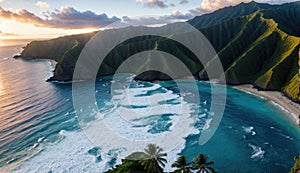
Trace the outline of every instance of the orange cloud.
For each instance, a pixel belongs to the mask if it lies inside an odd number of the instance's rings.
[[[39,8],[46,9],[50,7],[50,5],[48,3],[40,1],[39,0],[36,4],[36,6],[41,7]]]
[[[203,0],[201,4],[201,6],[202,10],[207,11],[213,11],[221,8],[224,7],[232,5],[234,5],[238,4],[242,2],[249,2],[252,0]]]
[[[4,9],[0,6],[0,18],[9,19],[17,21],[23,23],[27,23],[32,24],[35,26],[41,27],[56,28],[71,29],[94,28],[101,28],[106,26],[116,21],[121,20],[116,17],[109,18],[105,13],[101,14],[97,14],[91,11],[86,11],[82,12],[78,11],[72,7],[67,6],[62,8],[59,10],[55,10],[54,12],[48,13],[45,19],[41,18],[30,12],[24,9],[19,10],[16,12],[9,11]]]

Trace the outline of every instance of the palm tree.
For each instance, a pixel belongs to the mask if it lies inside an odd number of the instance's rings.
[[[211,167],[209,166],[215,163],[213,161],[209,161],[208,163],[208,157],[207,155],[199,154],[198,155],[195,159],[194,157],[194,161],[192,162],[193,166],[192,168],[198,171],[195,173],[216,173],[216,171]]]
[[[147,148],[143,149],[145,150],[145,155],[146,157],[141,160],[140,163],[148,173],[161,173],[163,172],[163,168],[167,162],[167,161],[164,157],[168,156],[167,155],[166,153],[162,153],[163,151],[163,149],[158,146],[157,146],[154,144],[148,144]]]
[[[177,160],[176,162],[171,165],[174,168],[178,168],[173,172],[176,173],[192,173],[191,170],[190,163],[187,163],[186,161],[186,157],[184,156],[180,156]]]

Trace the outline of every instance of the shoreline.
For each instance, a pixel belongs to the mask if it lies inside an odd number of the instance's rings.
[[[256,88],[251,84],[243,84],[241,85],[232,86],[232,87],[241,91],[252,94],[263,99],[269,100],[269,101],[273,102],[274,105],[279,107],[281,108],[288,113],[290,119],[294,122],[300,127],[300,118],[297,116],[300,116],[300,105],[284,95],[284,94],[278,91],[267,91],[259,90]],[[57,62],[51,59],[42,59],[48,61],[51,69],[51,73],[53,73]],[[76,81],[62,82],[60,81],[52,81],[50,82],[67,83],[78,82]],[[151,81],[155,83],[157,82],[161,80],[157,81]],[[218,79],[217,81],[213,81],[217,83],[218,83]],[[192,80],[196,80],[198,79],[194,79]]]
[[[55,67],[57,63],[56,61],[51,59],[46,59],[49,61],[51,68],[52,71],[56,70],[55,69]]]
[[[259,97],[261,97],[268,100],[273,102],[273,103],[277,104],[277,106],[281,107],[290,114],[289,118],[295,121],[296,124],[299,125],[299,120],[298,116],[300,115],[300,105],[297,103],[296,103],[282,94],[281,92],[277,91],[260,91],[255,88],[254,87],[253,85],[249,84],[244,84],[246,85],[242,85],[234,86],[234,88],[240,90],[244,92],[248,92]]]

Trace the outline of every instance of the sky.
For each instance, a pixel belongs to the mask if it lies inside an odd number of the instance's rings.
[[[241,2],[248,2],[251,0],[117,0],[31,0],[0,0],[0,39],[23,38],[51,38],[59,36],[66,35],[89,32],[107,28],[118,21],[121,25],[141,25],[156,26],[179,21],[185,21],[199,15],[205,14],[230,5],[235,5]],[[256,0],[262,2],[276,4],[295,1],[296,0]]]

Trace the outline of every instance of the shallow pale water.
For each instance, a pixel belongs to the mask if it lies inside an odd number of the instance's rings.
[[[156,84],[144,82],[134,82],[129,87],[129,92],[136,94],[131,97],[130,105],[125,102],[121,102],[119,107],[114,109],[109,91],[112,81],[111,76],[97,79],[96,88],[97,105],[100,111],[109,114],[120,110],[133,109],[137,111],[147,111],[147,97],[152,96],[158,93],[168,100],[161,102],[160,98],[152,100],[154,105],[168,105],[167,113],[161,115],[157,113],[133,120],[140,125],[125,129],[120,123],[113,123],[114,128],[130,138],[140,137],[138,133],[134,133],[138,127],[144,131],[144,137],[151,137],[172,130],[172,125],[176,122],[179,99],[185,99],[185,111],[199,109],[194,126],[198,131],[194,131],[181,140],[182,144],[168,153],[168,160],[174,160],[179,153],[184,154],[190,160],[200,152],[209,155],[209,158],[215,162],[214,166],[218,172],[288,172],[293,163],[293,157],[300,154],[300,135],[299,128],[288,118],[287,113],[274,105],[270,102],[232,88],[228,86],[228,96],[225,113],[217,131],[208,143],[202,146],[198,146],[199,133],[204,129],[209,130],[209,120],[206,116],[211,113],[209,109],[210,103],[210,84],[203,82],[197,83],[201,97],[200,105],[189,104],[189,81],[177,81],[184,84],[187,89],[186,95],[179,94],[179,90],[174,82],[163,82]],[[92,172],[102,172],[119,161],[118,154],[122,149],[116,148],[104,152],[101,146],[97,146],[88,139],[78,124],[78,118],[73,108],[71,84],[49,83],[44,80],[51,76],[49,63],[45,61],[38,61],[7,59],[13,54],[19,51],[18,46],[0,47],[0,167],[0,172],[8,171],[13,172]],[[126,79],[129,75],[119,75],[120,79]],[[86,106],[83,111],[89,110]]]

